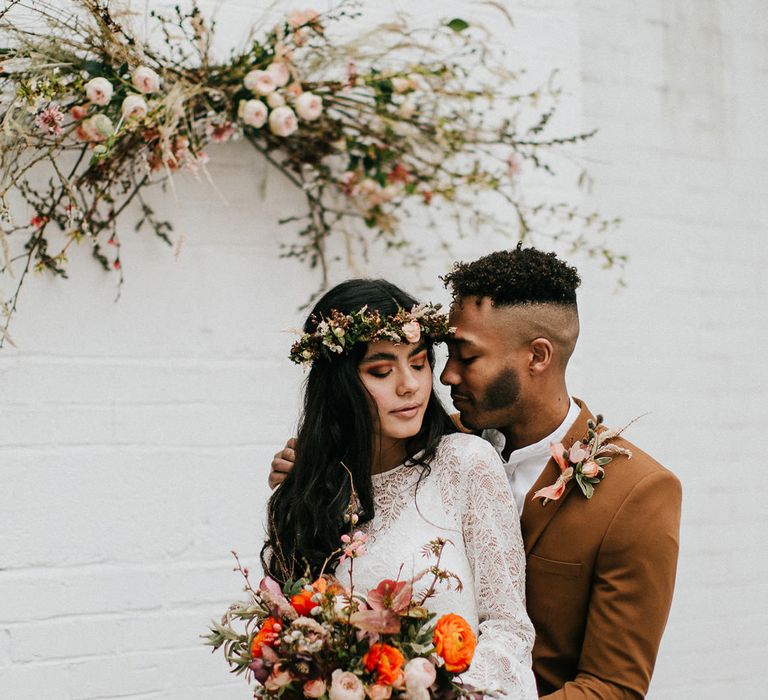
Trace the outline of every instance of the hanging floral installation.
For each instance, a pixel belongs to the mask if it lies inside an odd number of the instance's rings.
[[[525,201],[518,180],[537,171],[554,174],[559,163],[574,168],[568,148],[595,133],[548,134],[560,94],[551,82],[519,93],[520,79],[483,29],[456,18],[422,30],[402,16],[375,27],[365,26],[350,40],[350,24],[363,26],[360,4],[344,0],[329,12],[293,11],[276,22],[274,15],[251,30],[246,46],[223,61],[215,60],[211,46],[216,25],[194,4],[162,12],[137,13],[115,3],[81,0],[68,3],[68,11],[39,0],[10,0],[0,14],[0,281],[12,281],[10,295],[0,299],[4,316],[0,344],[9,339],[7,326],[16,310],[22,286],[32,270],[66,277],[68,257],[83,247],[122,283],[121,237],[127,229],[148,229],[171,245],[174,234],[166,212],[155,212],[145,197],[149,187],[172,185],[175,176],[189,172],[215,185],[205,166],[220,143],[242,138],[304,195],[307,209],[280,222],[294,226],[292,242],[282,244],[281,253],[319,269],[319,287],[326,286],[331,259],[326,246],[331,236],[344,236],[346,249],[364,255],[372,244],[405,251],[410,244],[402,218],[415,209],[449,212],[463,236],[479,228],[498,229],[517,241],[549,236],[614,266],[625,261],[606,244],[605,235],[617,222],[563,203]],[[436,226],[433,238],[419,244],[433,248],[444,246]],[[487,207],[486,193],[502,198],[504,207]],[[404,258],[417,265],[419,256],[411,251]],[[138,33],[132,25],[152,26]]]

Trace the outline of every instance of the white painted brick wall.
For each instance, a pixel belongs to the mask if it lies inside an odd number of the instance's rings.
[[[277,258],[277,243],[291,234],[274,222],[302,200],[276,177],[269,177],[267,201],[258,201],[263,167],[254,156],[232,145],[215,150],[211,172],[230,203],[225,208],[207,186],[178,179],[178,196],[154,195],[187,239],[180,258],[145,234],[124,233],[125,288],[117,305],[111,283],[85,254],[72,260],[71,280],[30,279],[12,330],[20,348],[0,352],[0,698],[12,700],[124,698],[245,699],[249,691],[227,675],[221,659],[211,658],[196,637],[240,590],[228,553],[234,547],[256,568],[269,459],[294,424],[301,373],[284,358],[290,338],[279,331],[302,321],[298,310],[317,280],[295,263]],[[516,0],[507,4],[516,19],[509,46],[536,79],[560,66],[570,105],[559,118],[564,131],[600,126],[600,134],[581,151],[598,182],[585,204],[626,219],[614,245],[630,254],[626,290],[614,292],[614,276],[576,258],[583,275],[582,336],[570,374],[571,390],[617,425],[650,410],[629,435],[682,477],[685,493],[679,584],[650,696],[657,700],[764,697],[768,644],[768,507],[754,487],[762,484],[766,325],[768,138],[764,126],[768,97],[768,11],[761,0],[613,0]],[[399,268],[395,259],[376,259],[367,272],[392,278],[426,298],[446,300],[434,279],[449,262],[438,254],[418,277]],[[370,17],[384,17],[388,7],[415,10],[421,18],[488,13],[459,2],[377,3],[366,4]],[[241,40],[245,15],[257,16],[252,3],[236,0],[218,9],[223,45]],[[497,237],[456,241],[456,257],[471,258],[504,245]],[[580,198],[569,180],[537,185],[556,198]]]

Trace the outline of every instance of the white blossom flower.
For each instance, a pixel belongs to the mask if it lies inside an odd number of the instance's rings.
[[[272,111],[269,116],[269,127],[271,132],[277,136],[286,137],[295,132],[298,128],[298,121],[295,113],[289,106],[281,106]]]
[[[321,116],[323,109],[322,98],[310,92],[304,92],[293,102],[299,117],[306,121],[311,121],[315,120]]]
[[[138,91],[144,94],[150,94],[158,91],[160,86],[160,77],[153,69],[146,66],[140,66],[132,72],[132,84]]]
[[[148,106],[144,98],[138,95],[128,95],[123,101],[121,108],[121,113],[125,119],[139,119],[145,117],[148,111]]]
[[[108,104],[113,94],[114,90],[113,85],[105,78],[99,76],[88,81],[84,87],[88,100],[92,103],[101,106]]]
[[[282,61],[275,61],[267,67],[266,71],[272,78],[277,87],[283,87],[290,81],[290,70],[287,64]]]
[[[261,128],[266,122],[268,114],[268,109],[261,100],[255,99],[244,100],[239,103],[238,110],[238,117],[247,125],[256,128]]]
[[[277,86],[273,76],[265,70],[252,70],[244,77],[244,86],[252,92],[261,95],[266,95],[274,91]]]

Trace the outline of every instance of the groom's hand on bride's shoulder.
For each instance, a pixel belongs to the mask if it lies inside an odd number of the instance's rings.
[[[286,443],[285,447],[275,454],[271,464],[271,469],[268,481],[270,488],[273,489],[283,482],[295,462],[295,454],[296,438],[290,438]]]

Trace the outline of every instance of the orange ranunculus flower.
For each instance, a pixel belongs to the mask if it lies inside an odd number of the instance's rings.
[[[390,685],[396,682],[400,675],[405,658],[399,650],[392,646],[382,643],[377,643],[372,645],[363,658],[363,663],[367,672],[376,674],[376,683],[381,684]]]
[[[296,612],[301,616],[308,616],[310,612],[317,604],[311,600],[315,592],[314,590],[308,591],[303,589],[301,592],[291,597],[290,603]]]
[[[436,653],[444,660],[446,670],[453,673],[461,673],[468,668],[473,657],[477,641],[471,627],[463,617],[452,613],[443,616],[439,619],[434,629],[433,638]]]
[[[263,646],[271,646],[275,642],[282,627],[278,621],[270,616],[263,624],[257,633],[253,638],[251,642],[250,650],[252,658],[261,658]]]

